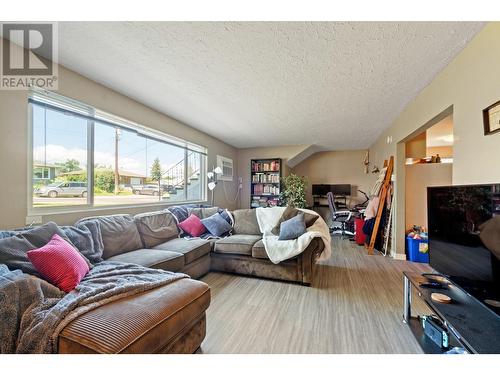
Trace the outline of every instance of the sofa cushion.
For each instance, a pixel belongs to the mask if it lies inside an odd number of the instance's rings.
[[[146,248],[151,248],[162,243],[178,236],[179,232],[177,227],[177,223],[174,217],[170,212],[162,211],[155,212],[149,212],[135,215],[134,219],[141,237],[143,244]]]
[[[103,261],[102,257],[104,248],[99,222],[95,221],[88,221],[77,226],[64,226],[60,227],[72,243],[80,252],[83,255],[93,264]]]
[[[252,248],[252,257],[254,258],[265,259],[269,259],[269,258],[265,249],[264,243],[263,243],[262,239],[261,239],[254,244]]]
[[[228,222],[220,213],[216,212],[216,213],[208,217],[201,220],[202,223],[213,236],[219,237],[225,234],[230,232],[232,230],[232,226]]]
[[[200,219],[204,219],[209,217],[218,212],[219,212],[219,208],[217,207],[196,207],[192,208],[188,208],[188,213],[196,216],[200,218]]]
[[[101,231],[104,248],[103,253],[103,258],[107,259],[116,255],[143,248],[142,241],[134,219],[129,215],[111,215],[107,216],[102,216],[85,218],[78,221],[75,225],[77,226],[88,221],[98,220]]]
[[[296,216],[300,213],[304,213],[304,219],[306,228],[307,228],[314,224],[319,217],[319,215],[317,215],[301,211],[293,207],[287,206],[278,222],[275,227],[270,232],[275,235],[279,235],[281,223],[292,218]]]
[[[107,259],[109,261],[113,261],[137,264],[146,267],[160,269],[175,272],[181,270],[184,266],[184,256],[177,252],[149,249],[140,249],[121,254],[116,255]]]
[[[0,263],[4,264],[11,270],[18,269],[26,273],[39,276],[39,274],[27,256],[27,251],[39,248],[45,245],[50,241],[54,234],[58,234],[62,238],[70,243],[70,241],[63,231],[53,222],[49,222],[43,225],[29,229],[17,232],[12,236],[6,238],[0,239]]]
[[[280,232],[278,240],[292,240],[296,239],[305,233],[306,233],[306,228],[304,220],[304,214],[300,213],[292,218],[282,222],[280,226]]]
[[[177,338],[188,327],[203,316],[210,303],[210,289],[205,283],[190,279],[180,279],[170,284],[138,294],[116,300],[85,313],[67,325],[59,335],[58,345],[59,353],[153,353],[160,352]]]
[[[85,275],[89,272],[89,267],[82,255],[73,246],[55,233],[51,240],[45,245],[37,249],[34,249],[27,252],[28,257],[35,267],[45,280],[56,286],[63,291],[68,293],[74,289]]]
[[[256,213],[256,209],[240,209],[231,212],[234,219],[233,234],[261,235],[261,234],[257,220]]]
[[[182,238],[176,238],[156,246],[152,249],[179,253],[184,255],[185,264],[188,264],[210,252],[211,247],[209,242],[205,240],[199,239],[195,239],[189,240]]]
[[[240,234],[236,234],[234,235],[220,239],[215,243],[214,251],[218,253],[236,254],[247,255],[251,255],[253,245],[262,238],[260,235]]]
[[[190,263],[185,265],[183,269],[180,272],[189,276],[194,279],[198,279],[205,275],[210,271],[211,261],[211,254],[207,254]]]

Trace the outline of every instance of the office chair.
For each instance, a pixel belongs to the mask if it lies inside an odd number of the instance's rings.
[[[342,238],[345,235],[353,236],[354,233],[346,229],[346,223],[350,220],[352,215],[351,211],[347,210],[338,210],[336,206],[334,196],[332,192],[328,192],[327,197],[330,210],[332,217],[332,221],[335,222],[340,223],[340,227],[334,227],[330,228],[331,234],[341,234]]]

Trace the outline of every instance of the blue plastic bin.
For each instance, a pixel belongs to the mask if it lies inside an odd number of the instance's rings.
[[[428,239],[415,239],[408,237],[406,239],[406,245],[408,257],[409,262],[410,261],[424,263],[429,263],[428,243]]]

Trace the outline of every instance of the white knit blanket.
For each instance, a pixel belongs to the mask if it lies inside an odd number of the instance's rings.
[[[278,236],[272,234],[271,231],[276,226],[286,207],[272,207],[270,208],[256,208],[256,215],[260,230],[263,235],[263,243],[267,254],[269,258],[273,263],[277,264],[284,260],[292,258],[302,253],[309,245],[314,238],[319,237],[323,240],[325,247],[318,260],[326,260],[330,258],[331,254],[331,239],[328,226],[320,216],[313,225],[307,228],[307,232],[302,235],[298,238],[294,240],[278,240]],[[300,209],[302,211],[313,214],[318,215],[315,211]]]

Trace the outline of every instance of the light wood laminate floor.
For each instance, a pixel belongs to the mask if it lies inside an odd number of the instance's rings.
[[[422,352],[408,327],[402,323],[402,274],[403,270],[424,271],[429,269],[421,264],[386,258],[380,255],[368,256],[363,248],[346,239],[334,237],[332,241],[332,258],[320,263],[311,287],[276,281],[212,272],[201,279],[211,287],[212,301],[207,313],[207,335],[201,347],[201,353],[418,353]],[[413,309],[417,314],[428,311],[418,298],[413,298]]]

